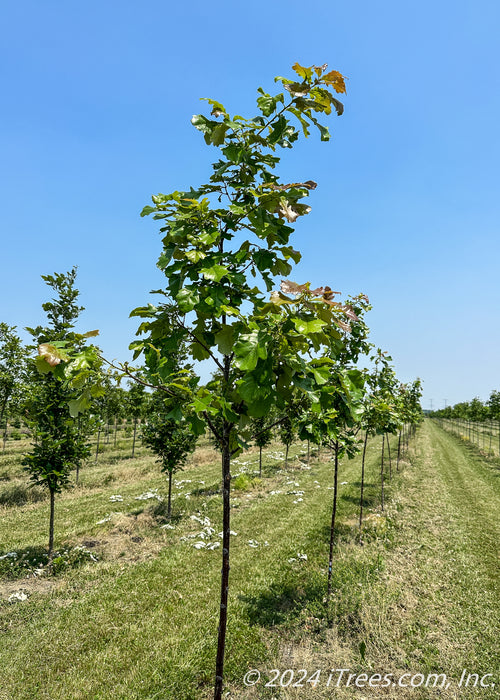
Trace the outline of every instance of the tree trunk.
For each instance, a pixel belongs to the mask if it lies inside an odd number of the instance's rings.
[[[362,457],[361,485],[360,494],[360,505],[359,526],[360,532],[362,528],[363,506],[364,485],[365,469],[365,458],[367,445],[368,435],[368,431],[365,431],[365,436]]]
[[[260,446],[259,449],[259,477],[261,477],[262,473],[262,446]]]
[[[288,469],[288,458],[289,446],[287,443],[286,447],[285,460],[285,469]]]
[[[132,458],[134,457],[135,453],[136,432],[137,426],[137,417],[134,417],[134,422],[133,439],[132,454]]]
[[[223,498],[223,551],[221,577],[220,605],[216,667],[216,674],[214,692],[214,700],[221,700],[222,696],[223,686],[224,659],[227,622],[228,591],[230,562],[230,482],[231,478],[230,469],[230,458],[229,437],[231,426],[225,422],[223,436],[224,442],[222,456]]]
[[[389,465],[390,469],[389,474],[389,478],[392,479],[392,463],[391,456],[389,439],[389,435],[387,433],[386,436],[387,446],[389,461]]]
[[[172,475],[173,475],[172,471],[169,471],[169,480],[168,493],[167,514],[168,519],[172,518],[171,517],[171,501],[172,481]]]
[[[396,471],[399,471],[400,452],[401,448],[401,430],[399,431],[398,442],[398,450],[397,454]]]
[[[307,443],[307,466],[309,466],[310,458],[310,441],[308,438]]]
[[[328,578],[327,603],[327,608],[329,608],[332,586],[332,577],[333,557],[334,535],[335,524],[337,504],[338,476],[338,440],[335,443],[335,457],[334,486],[334,490],[332,512],[331,527],[330,532],[329,555]]]
[[[116,449],[117,439],[117,419],[115,415],[114,422],[114,446]]]
[[[98,459],[99,449],[100,437],[101,429],[101,425],[99,424],[98,428],[97,441],[95,458],[95,462],[97,465]]]
[[[382,513],[384,510],[384,454],[385,438],[385,434],[383,434],[382,446],[381,465],[381,507]]]
[[[50,567],[52,563],[53,555],[54,533],[54,520],[55,498],[55,491],[52,489],[50,489],[50,508],[49,531],[48,559],[48,566]]]
[[[8,420],[7,418],[3,435],[3,451],[5,451],[7,439],[8,431]]]

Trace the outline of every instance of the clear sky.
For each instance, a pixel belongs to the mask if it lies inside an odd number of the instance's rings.
[[[253,117],[257,86],[273,91],[275,75],[290,75],[295,60],[304,65],[327,63],[349,77],[344,116],[330,119],[331,142],[324,144],[315,135],[283,155],[283,181],[316,180],[319,186],[309,197],[312,213],[298,221],[294,242],[304,259],[290,277],[350,294],[367,293],[374,308],[367,317],[373,342],[390,352],[401,380],[424,379],[424,408],[438,408],[500,389],[500,264],[499,223],[500,5],[497,0],[402,2],[398,0],[345,2],[269,0],[174,3],[151,0],[89,0],[85,3],[26,0],[2,5],[0,128],[0,320],[21,328],[45,321],[41,306],[50,292],[39,275],[65,271],[76,265],[83,306],[81,330],[100,329],[99,343],[108,357],[126,360],[138,321],[127,317],[131,309],[150,301],[149,290],[161,286],[162,277],[155,265],[161,247],[156,223],[138,216],[151,194],[186,188],[205,182],[216,152],[189,123],[193,114],[207,109],[199,97],[215,97],[233,112]]]

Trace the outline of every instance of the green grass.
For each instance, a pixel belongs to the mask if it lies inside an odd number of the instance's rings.
[[[233,698],[333,697],[325,687],[292,689],[245,688],[241,679],[249,668],[259,668],[267,679],[271,668],[319,669],[350,668],[354,672],[428,673],[440,669],[458,680],[464,667],[471,672],[493,672],[498,668],[497,631],[499,583],[494,559],[498,554],[499,478],[494,469],[457,440],[427,423],[417,438],[416,451],[387,485],[385,514],[378,511],[380,438],[370,441],[367,456],[366,522],[362,547],[359,543],[357,520],[360,459],[341,463],[339,510],[333,574],[332,626],[327,623],[325,603],[327,558],[333,471],[327,452],[306,470],[298,459],[302,445],[291,449],[290,469],[285,473],[279,444],[265,451],[262,478],[257,478],[258,450],[243,454],[231,468],[237,488],[233,492],[230,595],[226,668],[227,687]],[[80,484],[56,499],[56,548],[82,546],[99,560],[68,563],[55,577],[20,578],[6,573],[0,581],[1,700],[153,699],[200,700],[211,697],[216,643],[221,549],[195,548],[197,541],[216,546],[221,528],[220,471],[217,454],[203,443],[184,472],[176,474],[171,528],[157,499],[136,499],[152,489],[165,496],[167,485],[152,457],[141,447],[133,460],[111,449],[81,471]],[[2,553],[46,547],[49,503],[39,500],[18,505],[8,499],[0,505]],[[0,495],[21,484],[24,477],[9,453],[0,467],[10,478],[0,483]],[[392,698],[454,698],[445,692],[397,689]],[[363,697],[368,693],[339,687],[337,697]],[[23,589],[28,600],[8,603],[9,595]],[[483,690],[480,698],[498,697]],[[205,529],[206,517],[215,531]],[[367,645],[363,658],[359,644]]]

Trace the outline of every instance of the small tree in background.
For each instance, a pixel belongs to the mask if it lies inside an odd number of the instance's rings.
[[[257,418],[252,421],[253,429],[253,440],[259,448],[259,476],[262,476],[262,449],[270,445],[272,438],[272,429],[267,418],[261,417],[262,418]]]
[[[190,423],[183,419],[178,421],[168,417],[170,408],[163,392],[156,391],[149,406],[147,422],[143,427],[142,433],[144,444],[158,456],[157,462],[160,463],[162,471],[168,475],[168,488],[167,517],[171,518],[171,503],[172,481],[173,474],[182,469],[190,455],[195,449],[197,437],[192,431]]]
[[[81,335],[72,330],[82,309],[77,303],[79,292],[75,289],[76,267],[69,272],[42,276],[47,285],[55,291],[57,296],[42,305],[50,323],[45,327],[27,328],[39,348],[39,352],[31,371],[31,391],[27,404],[27,411],[35,442],[31,453],[23,457],[23,463],[29,473],[32,484],[48,488],[50,497],[49,540],[48,553],[50,565],[53,556],[55,495],[68,486],[70,473],[90,452],[79,432],[76,418],[80,410],[90,405],[92,394],[99,394],[101,390],[97,385],[94,389],[86,388],[82,391],[91,362],[95,362],[95,356],[90,348],[86,356],[83,348],[85,339],[97,332]],[[65,351],[66,345],[70,345],[81,355],[74,361]],[[80,387],[76,390],[73,380]]]
[[[287,415],[282,420],[280,424],[279,434],[281,441],[285,447],[285,469],[289,468],[288,467],[288,458],[290,445],[293,444],[296,437],[296,427],[292,419]]]
[[[26,349],[16,332],[16,327],[0,322],[0,430],[3,426],[3,448],[4,450],[7,437],[7,429],[11,406],[17,404],[21,399],[27,376],[26,360],[27,362]]]
[[[145,387],[143,384],[132,382],[129,386],[126,396],[126,405],[128,414],[133,417],[133,434],[132,457],[134,457],[135,453],[136,436],[138,419],[143,416],[147,397],[145,393]]]

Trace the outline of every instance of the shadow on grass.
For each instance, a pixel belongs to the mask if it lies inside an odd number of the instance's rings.
[[[23,506],[29,503],[36,503],[40,501],[48,500],[48,491],[46,491],[42,488],[29,485],[31,484],[17,484],[7,488],[0,493],[0,505],[11,507]]]
[[[266,627],[273,627],[277,625],[292,625],[303,618],[305,608],[323,609],[323,600],[326,588],[325,580],[317,575],[311,575],[304,579],[290,575],[277,582],[272,583],[269,588],[253,596],[240,596],[240,600],[245,604],[247,614],[250,624]]]

